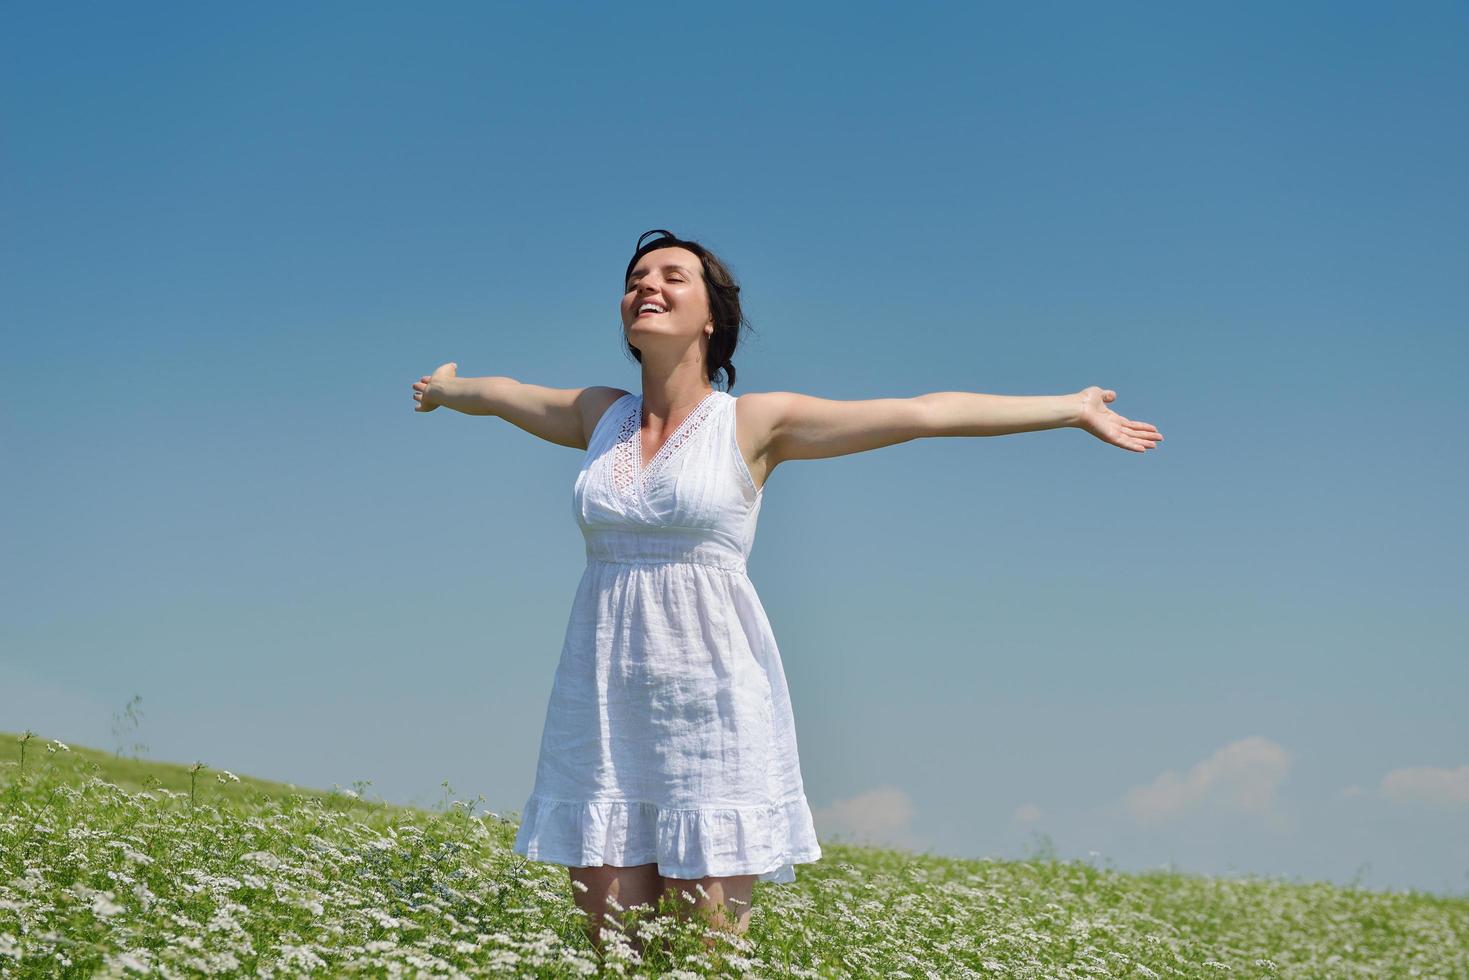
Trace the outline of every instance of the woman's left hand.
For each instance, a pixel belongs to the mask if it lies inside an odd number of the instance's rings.
[[[1091,433],[1103,441],[1136,452],[1142,452],[1155,447],[1163,438],[1155,426],[1149,423],[1129,420],[1108,408],[1106,404],[1116,399],[1116,392],[1096,386],[1090,386],[1079,393],[1081,406],[1075,426]]]

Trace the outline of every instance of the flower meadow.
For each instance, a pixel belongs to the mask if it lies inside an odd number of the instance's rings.
[[[106,976],[669,977],[1312,977],[1469,977],[1469,898],[1246,878],[1211,878],[1172,872],[1127,873],[1045,855],[1023,860],[957,860],[825,841],[822,861],[798,867],[795,884],[757,883],[749,933],[734,937],[693,920],[632,917],[620,927],[641,937],[641,953],[615,928],[603,957],[588,942],[565,868],[526,861],[511,851],[517,822],[446,795],[433,811],[366,800],[364,783],[352,790],[308,791],[207,768],[127,759],[25,734],[0,739],[0,977]]]

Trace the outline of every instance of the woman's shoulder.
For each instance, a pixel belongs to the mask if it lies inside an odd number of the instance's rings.
[[[619,388],[608,386],[592,386],[584,390],[582,399],[583,421],[583,431],[589,435],[584,441],[589,444],[594,433],[611,409],[624,398],[628,397],[631,393]]]

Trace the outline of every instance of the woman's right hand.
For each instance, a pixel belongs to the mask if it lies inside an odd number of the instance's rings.
[[[427,412],[439,407],[444,380],[456,378],[457,362],[450,362],[440,366],[430,375],[426,375],[412,385],[416,403],[415,412]]]

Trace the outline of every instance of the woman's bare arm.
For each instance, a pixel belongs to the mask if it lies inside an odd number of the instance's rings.
[[[459,377],[451,375],[444,377],[432,377],[424,394],[436,406],[443,406],[465,414],[485,416],[498,416],[507,404],[507,395],[510,388],[519,383],[513,379],[501,376],[475,377]]]
[[[917,396],[916,400],[925,413],[925,436],[990,436],[1074,426],[1080,420],[1081,406],[1080,393],[1064,395],[1018,396],[958,391],[942,391]]]
[[[431,411],[441,405],[466,414],[499,417],[540,438],[556,444],[585,450],[590,433],[607,408],[627,392],[620,389],[603,386],[563,389],[534,385],[503,376],[459,378],[456,363],[449,362],[413,385],[418,411]]]
[[[770,419],[770,454],[775,463],[785,460],[826,458],[865,451],[922,437],[945,436],[989,436],[1065,427],[1078,427],[1113,445],[1139,452],[1155,447],[1163,438],[1153,424],[1126,419],[1105,406],[1116,397],[1116,392],[1095,386],[1067,395],[1015,396],[953,391],[935,392],[912,397],[847,401],[826,399],[790,392],[761,393],[760,399]]]

